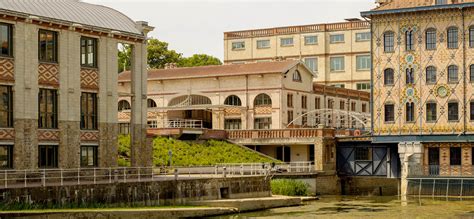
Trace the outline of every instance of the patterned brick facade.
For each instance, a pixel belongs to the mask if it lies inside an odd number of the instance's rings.
[[[14,129],[2,129],[4,128],[0,129],[0,140],[14,140],[15,136],[15,132]]]
[[[99,72],[95,69],[82,68],[81,71],[80,75],[81,77],[81,87],[82,89],[97,90],[99,89]]]
[[[59,87],[59,66],[56,64],[45,64],[43,63],[38,65],[38,83],[41,85],[57,87]]]
[[[60,134],[59,130],[40,130],[42,129],[38,130],[38,140],[41,141],[59,141],[60,137],[59,138]]]
[[[0,82],[14,82],[15,78],[14,77],[14,62],[12,59],[4,58],[0,58]]]

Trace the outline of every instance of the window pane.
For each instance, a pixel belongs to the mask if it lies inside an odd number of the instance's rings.
[[[232,45],[232,50],[236,50],[245,49],[245,42],[233,42]]]
[[[293,38],[283,38],[279,41],[281,41],[281,46],[292,46],[293,44]]]
[[[455,102],[451,103],[448,103],[448,120],[451,121],[457,121],[458,119],[459,110],[458,109],[458,103],[454,103]]]
[[[344,57],[331,57],[330,60],[330,65],[331,71],[344,71],[345,68]]]
[[[428,29],[426,33],[426,48],[427,50],[431,50],[436,49],[436,30],[434,29]]]
[[[311,70],[314,72],[317,72],[318,71],[317,58],[306,58],[305,61],[306,66]]]
[[[365,41],[369,41],[371,36],[370,32],[367,32],[363,33],[356,33],[356,41],[358,42]]]
[[[388,105],[385,105],[385,122],[393,122],[394,120],[394,105],[390,104],[386,104]]]
[[[1,55],[6,56],[12,56],[12,51],[11,53],[12,48],[12,44],[11,39],[12,41],[11,30],[11,25],[5,24],[0,24],[0,35],[1,51]]]
[[[384,35],[384,51],[387,52],[393,52],[394,50],[394,33],[392,32],[386,32]]]
[[[270,40],[258,40],[257,43],[257,48],[259,49],[266,48],[270,48]]]
[[[337,34],[335,35],[331,35],[330,38],[330,43],[339,43],[344,42],[344,34]]]
[[[317,36],[305,36],[305,44],[308,45],[313,45],[318,43],[318,40]]]
[[[427,117],[426,120],[429,121],[436,121],[437,119],[437,112],[436,103],[427,103],[426,106],[426,113],[427,111],[426,116]]]
[[[461,148],[459,147],[451,147],[450,150],[450,165],[461,165],[461,156],[462,158],[461,152]]]
[[[459,48],[458,47],[458,29],[455,27],[450,27],[448,30],[448,48],[453,49]]]
[[[366,55],[362,56],[356,56],[356,69],[359,70],[369,70],[371,67],[371,59],[370,55]]]

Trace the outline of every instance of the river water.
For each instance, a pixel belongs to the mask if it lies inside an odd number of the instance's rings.
[[[424,199],[409,199],[405,206],[402,206],[402,202],[396,197],[321,197],[321,200],[309,202],[302,206],[274,209],[256,212],[216,217],[216,219],[235,219],[258,218],[329,218],[384,218],[430,218],[474,218],[474,200],[468,200]]]

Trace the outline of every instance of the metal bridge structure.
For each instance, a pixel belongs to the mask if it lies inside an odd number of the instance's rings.
[[[371,123],[371,117],[370,113],[362,113],[351,111],[346,110],[332,109],[326,108],[324,109],[318,109],[310,111],[298,116],[288,123],[287,128],[294,128],[317,127],[321,125],[332,128],[339,129],[355,129],[365,131],[370,131]]]

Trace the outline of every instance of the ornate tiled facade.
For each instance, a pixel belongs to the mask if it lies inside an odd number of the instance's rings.
[[[59,87],[59,66],[56,64],[45,64],[43,63],[38,65],[38,74],[39,72],[38,78],[38,82],[40,85],[44,85],[56,87]]]
[[[81,74],[81,88],[84,89],[98,90],[99,88],[99,71],[98,73],[97,69],[94,69],[82,68],[81,71],[80,76]]]
[[[0,82],[14,82],[15,78],[14,77],[14,62],[12,59],[4,58],[0,58]]]
[[[59,130],[38,130],[38,140],[41,141],[59,141],[60,136],[59,138],[60,133]]]
[[[98,142],[99,140],[100,135],[99,131],[81,131],[81,141],[85,142],[89,141]]]
[[[15,132],[14,129],[0,129],[0,140],[14,140],[15,136]]]

